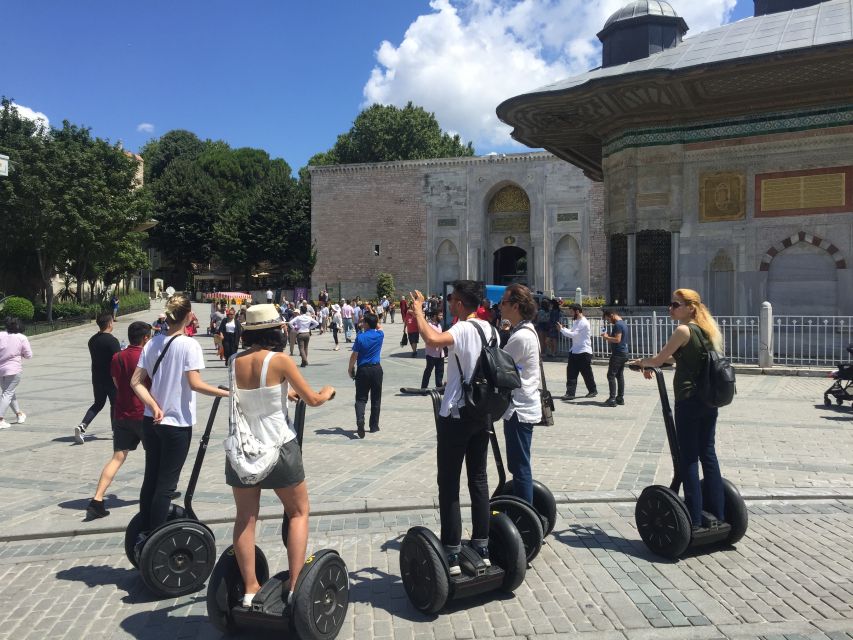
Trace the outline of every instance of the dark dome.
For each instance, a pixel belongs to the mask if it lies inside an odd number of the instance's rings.
[[[679,16],[666,0],[635,0],[618,10],[609,17],[604,26],[605,29],[616,22],[649,15],[676,18]]]

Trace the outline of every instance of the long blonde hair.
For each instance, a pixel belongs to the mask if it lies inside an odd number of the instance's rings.
[[[716,351],[723,352],[724,349],[723,338],[718,325],[708,309],[702,302],[699,293],[694,290],[685,288],[675,290],[674,295],[682,298],[692,311],[692,321],[701,329]]]

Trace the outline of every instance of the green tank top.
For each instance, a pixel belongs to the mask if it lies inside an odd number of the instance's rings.
[[[696,391],[699,376],[706,366],[707,354],[696,332],[702,330],[694,323],[689,323],[688,328],[694,327],[690,332],[690,338],[688,342],[677,350],[673,355],[676,365],[674,380],[674,389],[675,401],[683,400],[692,397]]]

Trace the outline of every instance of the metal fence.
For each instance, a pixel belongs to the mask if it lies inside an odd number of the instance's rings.
[[[850,360],[845,348],[853,342],[853,316],[775,316],[772,323],[772,349],[774,364],[785,366],[834,367],[838,362]],[[726,353],[735,364],[758,364],[761,336],[759,316],[716,316],[723,337]],[[632,357],[648,357],[657,354],[674,331],[676,324],[667,316],[654,314],[650,316],[635,316],[623,318],[629,330]],[[607,357],[609,353],[608,345],[601,337],[602,329],[607,326],[602,318],[589,318],[591,328],[593,353],[595,357]],[[561,335],[558,340],[558,350],[563,355],[569,353],[571,340]],[[570,319],[563,317],[563,324],[570,324]]]

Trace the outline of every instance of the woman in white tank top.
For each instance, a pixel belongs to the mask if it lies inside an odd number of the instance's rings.
[[[265,304],[250,307],[243,329],[243,344],[248,350],[235,356],[233,363],[235,393],[240,409],[254,433],[268,435],[283,442],[278,459],[272,471],[257,485],[243,485],[226,459],[226,481],[232,488],[237,510],[234,526],[233,545],[245,587],[244,606],[248,606],[260,587],[255,572],[255,527],[259,511],[261,488],[274,489],[289,518],[287,551],[290,574],[290,592],[294,589],[299,574],[304,564],[307,547],[309,504],[301,454],[283,396],[290,400],[302,399],[308,406],[317,406],[332,398],[336,390],[328,384],[316,393],[301,375],[293,360],[281,351],[285,343],[281,328],[283,323],[273,305]]]

